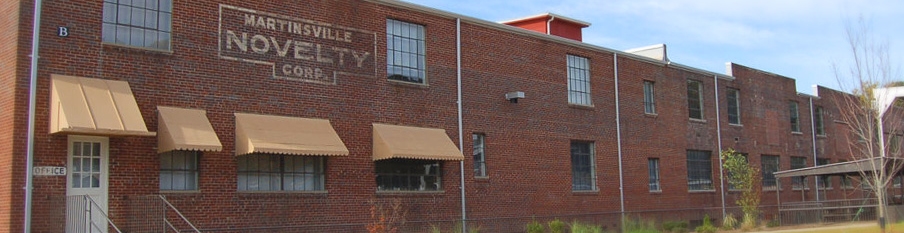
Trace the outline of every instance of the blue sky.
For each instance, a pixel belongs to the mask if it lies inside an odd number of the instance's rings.
[[[813,94],[812,85],[817,84],[841,90],[832,65],[836,64],[843,68],[849,65],[850,53],[844,26],[861,18],[871,27],[872,35],[890,45],[891,60],[900,64],[904,59],[904,1],[892,0],[860,1],[808,0],[769,0],[747,1],[721,0],[569,0],[547,1],[531,0],[509,1],[479,0],[405,0],[416,4],[490,21],[499,22],[549,12],[591,23],[583,32],[583,42],[618,50],[624,50],[656,44],[667,44],[670,61],[724,74],[726,62],[732,62],[796,79],[798,92]]]

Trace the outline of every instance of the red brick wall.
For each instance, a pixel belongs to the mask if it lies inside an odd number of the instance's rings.
[[[0,28],[4,33],[0,34],[0,41],[4,41],[0,47],[0,231],[7,232],[21,231],[23,205],[21,199],[24,194],[23,190],[24,176],[19,174],[24,166],[24,162],[17,155],[24,155],[24,137],[16,137],[23,134],[24,124],[14,124],[25,118],[27,111],[24,107],[27,100],[26,92],[18,92],[23,86],[27,89],[27,82],[23,82],[21,78],[27,76],[28,62],[22,62],[28,53],[28,40],[24,39],[31,36],[30,30],[24,31],[26,25],[30,25],[30,13],[23,13],[28,10],[27,3],[12,0],[0,2]],[[21,3],[27,7],[20,7]]]

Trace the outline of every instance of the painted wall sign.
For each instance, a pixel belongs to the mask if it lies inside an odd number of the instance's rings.
[[[327,84],[336,84],[337,75],[374,76],[376,68],[374,55],[376,51],[376,34],[368,31],[334,25],[300,18],[269,13],[227,5],[219,5],[219,58],[260,64],[271,65],[273,69],[272,77],[277,78]]]
[[[33,174],[36,176],[65,176],[67,172],[67,171],[66,167],[44,166],[36,166],[34,167],[33,168]]]

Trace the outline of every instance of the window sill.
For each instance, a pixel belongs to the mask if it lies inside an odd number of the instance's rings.
[[[738,127],[743,127],[743,124],[735,124],[729,123],[729,126]]]
[[[662,190],[652,190],[654,191],[649,191],[650,194],[659,195],[663,194],[662,193]]]
[[[762,192],[763,191],[764,192],[768,192],[783,191],[782,189],[778,189],[773,187],[774,188],[763,188]]]
[[[479,181],[484,182],[489,181],[489,176],[476,176],[474,177],[475,181]]]
[[[575,195],[597,195],[599,194],[599,190],[572,190],[572,193]]]
[[[578,109],[592,110],[594,109],[594,105],[587,105],[572,103],[568,103],[568,107]]]
[[[429,86],[426,82],[422,83],[416,83],[398,80],[389,79],[387,78],[388,83],[392,85],[397,86],[411,88],[427,89]]]
[[[119,44],[107,42],[102,42],[102,47],[108,47],[124,51],[129,50],[127,51],[143,52],[151,54],[168,55],[172,55],[174,51],[170,50],[153,49],[151,48],[141,47],[126,45]]]
[[[704,119],[701,119],[689,118],[689,121],[693,123],[706,123],[708,122]]]
[[[654,118],[658,117],[658,114],[656,113],[646,113],[645,111],[644,115],[645,117],[649,117]]]
[[[827,135],[824,134],[822,135],[817,134],[816,136],[818,137],[816,138],[823,139],[827,138]]]
[[[293,195],[297,194],[302,195],[315,195],[328,194],[328,191],[248,191],[244,190],[242,191],[238,191],[236,192],[240,194],[263,195],[286,194],[290,194]]]
[[[711,190],[690,190],[687,192],[692,193],[714,193],[717,191],[713,189]]]
[[[802,188],[804,189],[800,188],[792,188],[792,191],[807,191],[811,189],[809,188]]]
[[[440,194],[444,194],[445,192],[444,190],[434,191],[404,191],[384,190],[377,190],[376,193],[378,195],[429,195]]]
[[[803,133],[799,131],[792,131],[791,134],[794,135],[803,135]]]
[[[172,194],[176,195],[185,194],[199,194],[202,192],[199,190],[160,190],[159,193],[162,194]]]

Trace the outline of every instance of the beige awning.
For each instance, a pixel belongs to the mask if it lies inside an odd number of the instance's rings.
[[[206,116],[206,111],[197,109],[191,109],[161,106],[158,106],[158,153],[160,153],[176,150],[213,151],[222,151],[222,146],[211,124]]]
[[[49,129],[50,133],[71,133],[97,135],[124,136],[155,136],[154,132],[148,131],[135,99],[127,82],[60,75],[53,74],[51,78],[51,117]]]
[[[401,158],[431,160],[463,160],[464,157],[462,153],[448,136],[444,129],[388,125],[375,123],[373,126],[373,160],[375,161],[384,159]]]
[[[331,125],[329,120],[252,114],[235,113],[236,121],[236,155],[241,155],[253,153],[268,153],[298,155],[329,156],[347,156],[349,151]]]

